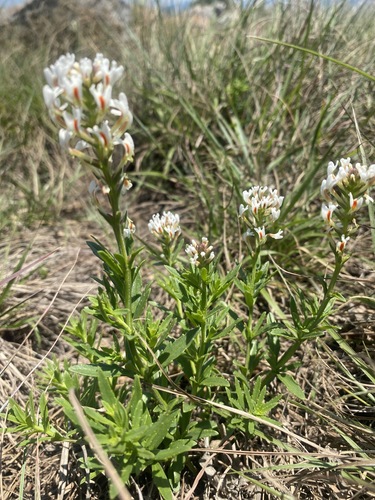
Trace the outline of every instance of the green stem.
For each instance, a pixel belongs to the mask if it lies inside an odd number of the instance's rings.
[[[332,293],[336,284],[339,275],[343,266],[343,261],[341,253],[335,252],[335,268],[333,273],[327,290],[314,319],[311,323],[307,325],[310,334],[319,325],[326,310],[327,305],[332,297]],[[268,385],[278,374],[280,369],[286,365],[303,343],[305,339],[303,338],[296,339],[295,343],[291,345],[278,361],[276,366],[268,373],[263,382],[264,385]]]
[[[318,325],[321,321],[322,317],[323,316],[327,306],[332,297],[332,293],[336,284],[337,280],[342,269],[344,263],[342,258],[342,254],[335,252],[335,268],[333,273],[328,287],[322,302],[315,316],[315,318],[308,326],[311,333]]]
[[[200,324],[200,335],[198,351],[198,358],[196,364],[196,370],[195,377],[196,381],[192,387],[193,395],[198,395],[198,392],[202,376],[202,370],[204,362],[206,358],[207,352],[207,326],[206,322],[207,312],[207,285],[202,279],[202,286],[201,290],[202,294],[200,308],[203,313],[204,320]]]
[[[250,282],[251,298],[246,301],[248,309],[248,315],[249,315],[246,328],[246,353],[245,362],[246,370],[250,376],[255,367],[250,367],[251,353],[253,345],[253,316],[255,303],[257,298],[255,295],[256,277],[257,271],[260,266],[260,246],[258,245],[253,255],[252,261],[251,280]]]
[[[124,230],[124,224],[120,206],[120,201],[121,191],[118,185],[118,179],[111,173],[107,158],[102,160],[102,170],[106,184],[109,188],[108,198],[112,212],[110,219],[108,221],[111,226],[115,236],[119,252],[123,259],[123,264],[122,268],[124,284],[124,292],[121,298],[127,311],[125,320],[130,336],[124,336],[124,347],[127,359],[132,361],[135,372],[141,374],[143,373],[143,363],[138,353],[135,340],[132,338],[133,330],[132,307],[132,272],[130,260],[125,243]]]
[[[248,330],[252,333],[252,325],[254,309],[255,304],[257,298],[255,294],[256,281],[257,271],[260,266],[260,247],[258,244],[254,253],[252,261],[251,282],[251,294],[252,292],[251,303],[247,304],[249,309]]]
[[[123,299],[125,307],[127,311],[126,319],[126,323],[130,331],[132,331],[133,322],[132,321],[132,273],[129,256],[126,247],[124,237],[124,224],[122,220],[122,216],[120,206],[120,192],[117,185],[116,179],[113,179],[108,166],[108,161],[103,161],[102,168],[105,180],[110,190],[108,194],[108,198],[112,211],[112,221],[111,226],[114,232],[119,252],[123,258],[124,263],[123,274],[125,290]]]

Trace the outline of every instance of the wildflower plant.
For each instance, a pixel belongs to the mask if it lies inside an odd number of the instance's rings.
[[[367,204],[375,202],[369,193],[370,189],[375,183],[375,165],[368,166],[357,163],[353,167],[350,158],[342,158],[339,163],[329,162],[327,169],[327,177],[322,181],[321,188],[321,193],[326,202],[322,204],[321,214],[330,231],[332,250],[342,255],[349,240],[357,231],[356,213],[360,210],[363,204]]]
[[[158,213],[153,215],[148,225],[148,228],[150,232],[160,243],[162,247],[162,252],[159,256],[167,263],[171,265],[176,261],[178,253],[181,249],[183,242],[179,243],[181,232],[179,215],[168,211],[161,215]]]
[[[348,159],[336,164],[330,163],[320,191],[325,201],[320,212],[328,228],[336,264],[333,275],[323,282],[323,296],[310,300],[298,291],[290,297],[290,318],[277,320],[269,311],[259,312],[256,306],[260,296],[266,296],[271,276],[269,249],[285,236],[280,221],[284,197],[273,187],[256,185],[243,192],[238,216],[244,243],[243,253],[226,274],[220,268],[220,249],[205,236],[185,244],[179,215],[170,211],[154,214],[147,225],[156,246],[146,242],[142,248],[135,238],[135,214],[129,213],[127,194],[133,184],[126,167],[133,160],[135,145],[128,130],[133,121],[126,94],[114,90],[124,72],[124,67],[98,53],[93,60],[86,58],[77,61],[73,54],[66,54],[45,70],[44,99],[53,122],[58,125],[61,148],[86,166],[93,176],[89,189],[94,205],[112,230],[116,243],[115,251],[105,247],[97,237],[87,244],[102,263],[102,276],[96,278],[99,288],[90,305],[66,329],[66,339],[85,362],[76,364],[68,360],[63,367],[53,361],[43,374],[51,397],[42,396],[42,419],[35,414],[33,398],[24,411],[13,401],[8,417],[30,442],[34,434],[42,434],[45,440],[80,442],[85,439],[84,428],[72,402],[72,390],[83,410],[84,418],[125,484],[146,471],[163,499],[172,499],[179,488],[181,475],[186,465],[195,471],[188,453],[201,441],[219,434],[218,418],[224,418],[230,433],[242,432],[267,439],[266,432],[258,429],[258,423],[280,425],[269,415],[283,396],[270,397],[269,388],[276,378],[296,397],[305,397],[293,376],[296,366],[295,355],[302,343],[316,338],[331,328],[328,319],[336,298],[334,288],[346,259],[348,239],[355,238],[357,213],[363,204],[373,202],[369,190],[375,182],[375,166],[352,165]],[[151,295],[154,283],[143,279],[143,264],[150,261],[150,255],[159,259],[153,270],[168,300],[159,304]],[[223,373],[218,360],[218,349],[221,342],[227,342],[239,355],[229,373]],[[49,423],[48,406],[58,405],[65,415],[65,427],[57,429]],[[93,452],[84,462],[93,476],[105,470]],[[240,297],[240,309],[234,305],[232,296]],[[104,342],[102,326],[112,342]],[[110,493],[114,498],[117,492],[112,485]],[[241,413],[249,416],[248,420],[238,417]]]

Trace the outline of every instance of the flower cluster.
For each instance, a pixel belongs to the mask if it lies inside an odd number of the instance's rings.
[[[336,243],[336,251],[342,253],[345,248],[350,236],[356,229],[355,213],[362,207],[363,203],[369,204],[374,201],[369,194],[369,190],[375,183],[375,164],[368,166],[357,163],[353,166],[349,158],[343,159],[338,163],[329,162],[327,169],[327,177],[322,181],[321,188],[321,193],[327,203],[322,203],[321,215],[328,227],[335,232],[340,239]]]
[[[93,61],[87,57],[77,61],[74,54],[67,54],[62,56],[53,64],[44,70],[44,75],[47,82],[43,89],[43,96],[51,117],[55,124],[60,127],[59,136],[61,146],[73,155],[89,165],[98,179],[103,180],[102,170],[104,163],[117,173],[121,172],[126,163],[133,159],[134,149],[133,138],[126,131],[131,124],[133,118],[129,108],[126,95],[121,92],[116,99],[112,94],[114,85],[122,76],[124,68],[115,61],[111,62],[101,54],[97,54]],[[123,173],[119,182],[127,185],[127,176]]]
[[[176,238],[181,234],[180,221],[179,215],[169,211],[163,213],[161,217],[159,213],[153,215],[151,220],[149,222],[148,227],[150,232],[159,239],[167,243],[169,243]]]
[[[185,250],[186,254],[190,257],[190,261],[193,266],[202,267],[207,265],[214,259],[215,255],[213,251],[213,246],[209,245],[209,241],[206,237],[202,237],[201,242],[199,242],[192,240],[191,244],[187,245]]]
[[[275,222],[280,216],[280,210],[284,197],[278,195],[277,189],[272,189],[266,186],[254,186],[247,191],[243,191],[243,199],[245,203],[240,205],[239,210],[239,217],[244,221],[248,228],[244,236],[255,236],[260,244],[264,243],[268,236],[275,239],[281,239],[283,236],[283,231],[279,230],[275,233],[268,232],[268,229],[273,226]]]

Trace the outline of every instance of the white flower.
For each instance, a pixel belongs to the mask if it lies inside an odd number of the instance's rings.
[[[104,86],[101,82],[96,85],[91,85],[90,89],[89,89],[94,98],[97,105],[99,111],[103,112],[107,109],[109,105],[111,100],[112,88],[110,85]]]
[[[64,150],[69,150],[70,146],[70,140],[73,135],[73,134],[71,131],[63,129],[60,129],[59,132],[59,139],[60,147]]]
[[[46,84],[43,88],[43,95],[45,103],[48,109],[50,110],[54,108],[59,108],[60,106],[60,102],[58,98],[62,93],[64,91],[58,87],[52,88]]]
[[[123,66],[118,66],[116,61],[112,61],[110,65],[109,59],[105,58],[102,53],[98,53],[95,58],[93,63],[94,81],[97,82],[102,81],[106,86],[114,84],[122,75],[124,70]]]
[[[370,186],[374,184],[375,182],[375,164],[368,166],[357,163],[356,168],[359,174],[362,181]]]
[[[322,217],[329,226],[333,227],[337,236],[342,238],[336,244],[336,252],[342,253],[344,250],[350,238],[346,234],[353,234],[357,227],[354,217],[354,213],[361,209],[364,202],[368,204],[373,201],[368,192],[373,182],[375,184],[375,165],[368,166],[357,163],[353,166],[350,158],[342,158],[336,164],[329,162],[327,168],[327,177],[322,181],[321,192],[328,204],[322,204],[321,213]],[[335,209],[338,209],[335,215],[335,223],[332,216]]]
[[[125,175],[124,175],[122,183],[122,194],[123,194],[131,189],[133,185],[130,179]]]
[[[327,169],[327,178],[323,180],[321,188],[321,194],[327,199],[329,193],[333,193],[333,188],[337,185],[342,189],[347,185],[354,184],[369,187],[375,183],[375,164],[368,166],[357,163],[354,167],[352,164],[350,158],[342,158],[340,161],[340,166],[337,173],[334,173],[338,165],[337,163],[329,162]]]
[[[272,208],[271,209],[271,217],[273,221],[275,221],[279,218],[280,214],[280,209]]]
[[[93,128],[88,131],[98,138],[102,146],[108,149],[112,146],[112,138],[111,131],[109,127],[108,121],[104,121],[100,126],[95,125]]]
[[[244,213],[244,212],[248,210],[248,206],[245,207],[242,203],[239,207],[239,217],[242,217]]]
[[[158,238],[162,239],[166,238],[169,242],[170,241],[178,236],[181,232],[179,215],[169,211],[164,213],[161,217],[159,213],[153,215],[148,225],[149,230],[152,234]]]
[[[283,237],[283,230],[280,230],[276,233],[268,233],[268,237],[269,236],[274,239],[282,239]]]
[[[73,116],[69,113],[66,111],[63,112],[63,116],[66,126],[66,128],[70,131],[74,133],[79,134],[79,133],[81,129],[81,124],[82,112],[81,108],[73,108]]]
[[[336,169],[338,165],[337,161],[336,164],[331,161],[328,163],[327,170],[327,175],[329,175],[333,174],[333,173]]]
[[[192,240],[191,244],[187,245],[185,251],[190,258],[191,264],[195,266],[202,266],[207,265],[214,259],[215,255],[213,251],[213,247],[209,243],[207,237],[202,237],[202,238],[200,243],[194,240]]]
[[[62,129],[59,133],[59,138],[62,148],[67,149],[69,153],[94,168],[96,177],[100,178],[103,168],[102,161],[105,155],[114,174],[118,174],[119,188],[123,183],[122,190],[130,189],[132,183],[125,175],[122,170],[126,163],[132,160],[134,155],[134,143],[132,138],[126,131],[131,124],[133,119],[125,93],[121,93],[116,98],[112,98],[113,86],[123,74],[124,68],[115,61],[111,61],[99,53],[94,60],[84,57],[77,62],[74,54],[64,54],[53,64],[44,70],[45,78],[47,82],[43,89],[43,97],[52,120]]]
[[[343,252],[346,246],[348,241],[349,241],[350,237],[345,237],[345,235],[342,235],[341,238],[341,240],[336,243],[336,251],[340,253],[344,253]]]
[[[123,147],[124,153],[121,162],[121,166],[125,165],[127,162],[132,160],[134,155],[134,142],[130,134],[129,133],[125,133],[125,135],[123,139],[116,138],[113,142],[116,145],[120,145]]]
[[[353,212],[354,212],[360,209],[363,203],[363,197],[357,198],[354,199],[352,194],[353,193],[349,192],[349,199],[350,211]]]
[[[130,112],[126,95],[123,93],[119,93],[119,99],[111,99],[110,104],[112,114],[119,117],[115,123],[113,127],[113,131],[115,131],[120,135],[122,135],[132,123],[133,119],[132,113]]]
[[[247,191],[243,191],[243,198],[249,209],[256,219],[263,217],[271,217],[274,222],[280,215],[280,208],[283,202],[284,198],[283,196],[279,196],[276,189],[271,189],[266,186],[255,186]],[[240,207],[240,211],[243,213],[246,209]]]
[[[257,234],[261,243],[263,241],[266,239],[266,234],[265,227],[263,226],[261,227],[254,227],[254,230]]]
[[[92,60],[86,57],[81,59],[79,63],[80,71],[82,78],[86,85],[88,85],[91,81],[92,77],[93,65]]]
[[[267,186],[258,186],[253,187],[246,191],[243,191],[243,199],[247,206],[240,205],[239,210],[239,215],[245,222],[249,226],[254,229],[249,229],[245,232],[244,237],[252,236],[256,233],[260,243],[266,242],[266,228],[268,225],[272,227],[275,221],[279,219],[281,211],[280,211],[284,198],[283,196],[279,196],[278,191]],[[283,231],[279,230],[275,233],[268,234],[275,239],[281,239],[283,236]]]
[[[124,230],[124,237],[126,238],[130,238],[132,234],[134,234],[136,230],[136,227],[132,220],[129,218],[127,218],[126,223]]]
[[[80,73],[75,73],[68,77],[63,78],[62,85],[65,92],[65,96],[72,102],[76,105],[80,105],[82,101],[82,77]]]
[[[75,62],[75,55],[70,53],[61,56],[58,60],[48,68],[44,69],[44,75],[47,82],[50,87],[56,87],[61,85],[63,79],[69,72],[72,68]]]
[[[330,203],[327,205],[323,204],[321,210],[321,215],[323,219],[328,225],[333,226],[334,224],[333,220],[332,219],[332,215],[334,211],[337,207],[338,206],[332,203]]]
[[[323,180],[321,186],[321,193],[327,200],[327,197],[328,193],[332,193],[333,188],[334,188],[338,181],[336,177],[333,173],[332,173],[327,176],[327,179]]]

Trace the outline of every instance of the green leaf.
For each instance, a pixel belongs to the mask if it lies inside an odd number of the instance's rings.
[[[102,432],[108,432],[109,428],[114,426],[114,422],[101,413],[95,408],[87,407],[83,406],[83,410],[85,414],[90,421],[90,426],[95,430]]]
[[[45,392],[42,392],[39,403],[39,411],[41,416],[42,424],[43,428],[45,432],[48,432],[49,426],[48,409],[47,404],[47,400]]]
[[[155,455],[155,460],[159,461],[163,461],[172,459],[179,454],[189,452],[196,444],[195,440],[180,439],[182,440],[177,440],[171,443],[167,449],[162,450],[158,451]]]
[[[169,414],[164,414],[160,416],[157,422],[148,427],[148,434],[143,444],[146,448],[151,449],[156,449],[165,438],[176,418],[178,412],[175,411]]]
[[[62,407],[65,415],[75,426],[80,427],[80,423],[78,419],[76,411],[73,408],[69,401],[68,401],[63,398],[56,398],[55,403],[56,401],[56,404]]]
[[[211,376],[206,378],[202,381],[200,385],[205,386],[213,387],[214,386],[229,387],[230,385],[229,381],[223,378],[224,377],[215,376]]]
[[[261,41],[287,47],[307,53],[319,58],[326,59],[324,60],[330,61],[351,71],[355,72],[368,79],[375,82],[375,76],[372,75],[356,67],[339,60],[327,55],[320,53],[310,49],[282,41],[267,38],[254,35],[248,35],[249,38],[253,38]]]
[[[109,383],[102,370],[98,370],[98,379],[99,387],[101,395],[103,402],[107,403],[107,410],[109,413],[109,407],[114,409],[118,403],[118,401]]]
[[[13,414],[13,415],[9,414],[8,419],[13,422],[16,423],[24,423],[26,420],[26,416],[25,411],[21,409],[20,405],[18,405],[14,399],[10,399],[9,404],[10,402],[10,409]]]
[[[169,482],[167,478],[163,469],[159,463],[154,463],[152,466],[152,471],[153,481],[155,485],[156,485],[161,496],[165,500],[173,500],[173,494],[170,487]]]
[[[142,391],[139,374],[134,377],[134,380],[132,388],[132,393],[129,404],[129,409],[131,416],[138,415],[138,404],[141,400],[142,403]]]
[[[277,377],[283,384],[287,387],[288,391],[297,397],[304,400],[305,399],[305,395],[302,389],[301,388],[292,376],[287,374],[278,374]]]
[[[138,298],[133,298],[133,317],[134,319],[138,318],[142,315],[144,311],[151,292],[151,283],[149,283],[146,287],[145,285],[144,291],[140,294]]]
[[[105,376],[112,377],[127,376],[131,376],[130,372],[128,372],[116,364],[110,364],[99,363],[97,364],[79,364],[69,367],[69,372],[75,373],[84,376],[89,377],[93,377],[97,378],[99,373],[102,372]]]
[[[296,302],[293,296],[291,296],[290,301],[290,309],[294,324],[297,326],[301,325],[300,324],[299,312],[298,311]]]
[[[197,334],[200,330],[199,328],[194,328],[183,334],[176,340],[172,342],[167,343],[163,348],[163,352],[159,355],[159,361],[164,368],[170,363],[178,358],[189,346],[194,339]]]

